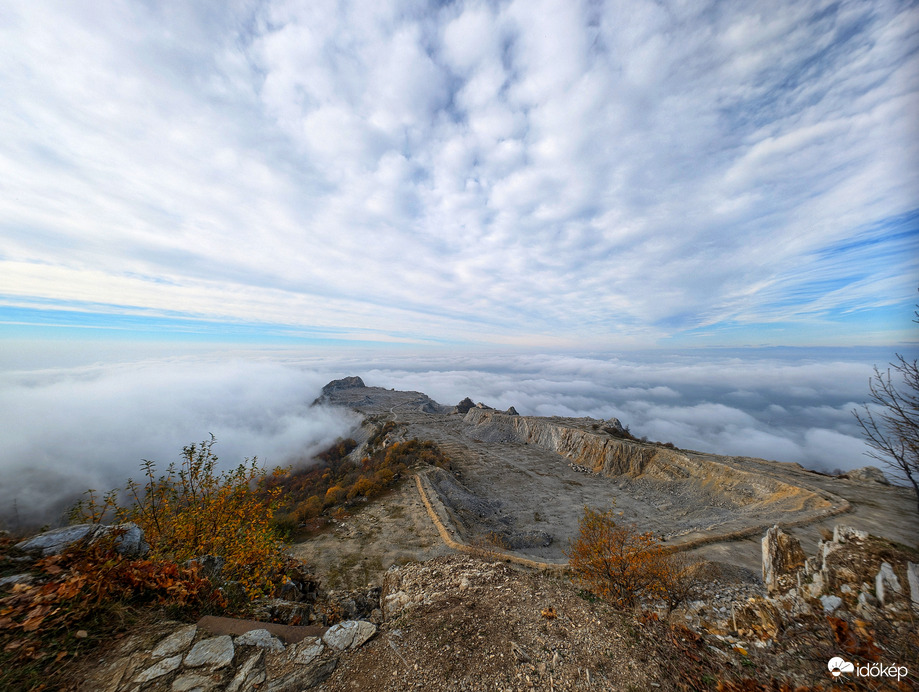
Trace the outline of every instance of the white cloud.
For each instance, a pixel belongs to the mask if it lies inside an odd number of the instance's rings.
[[[141,459],[155,460],[161,470],[178,459],[183,446],[200,441],[213,432],[219,442],[215,449],[225,470],[256,456],[269,467],[304,460],[349,431],[356,421],[348,412],[309,406],[327,380],[322,374],[263,360],[232,359],[217,361],[192,358],[3,373],[0,389],[3,446],[0,452],[0,506],[10,522],[14,500],[22,521],[46,521],[90,487],[102,491],[123,486],[129,477],[138,478]]]
[[[376,338],[593,347],[697,338],[692,329],[732,343],[847,343],[903,340],[907,332],[882,309],[892,303],[908,307],[915,287],[915,218],[906,238],[858,246],[848,242],[918,207],[916,7],[848,2],[824,6],[786,2],[668,6],[638,0],[601,5],[563,1],[483,3],[240,2],[213,7],[162,8],[124,0],[99,11],[70,3],[21,4],[10,9],[0,37],[6,107],[1,115],[0,175],[10,183],[0,204],[0,276],[19,271],[0,291],[36,301],[86,301],[301,326],[327,326]],[[856,300],[872,329],[844,318]],[[763,331],[777,322],[787,331]]]

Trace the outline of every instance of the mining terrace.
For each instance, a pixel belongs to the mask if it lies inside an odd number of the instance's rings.
[[[394,562],[429,558],[465,546],[497,552],[524,563],[561,566],[585,505],[598,509],[614,508],[624,522],[657,535],[665,544],[709,560],[758,571],[761,557],[759,541],[767,528],[778,523],[799,538],[807,551],[814,548],[822,530],[841,522],[912,546],[919,534],[919,522],[909,490],[873,480],[858,480],[821,474],[791,463],[709,454],[631,439],[616,420],[522,416],[466,401],[458,406],[443,406],[424,394],[365,386],[359,377],[351,377],[329,383],[318,401],[326,405],[347,407],[362,414],[365,422],[351,435],[362,444],[382,421],[396,424],[389,441],[415,438],[434,441],[451,459],[452,471],[435,468],[420,470],[414,482],[403,486],[378,507],[370,507],[326,536],[294,546],[294,551],[334,577],[350,571],[342,583],[367,581]]]

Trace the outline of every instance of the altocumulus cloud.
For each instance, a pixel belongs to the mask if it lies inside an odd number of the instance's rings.
[[[7,304],[41,309],[57,305],[89,312],[170,315],[284,325],[306,332],[372,340],[539,345],[546,349],[656,344],[676,335],[688,343],[891,343],[904,337],[887,310],[908,305],[915,288],[919,139],[916,135],[918,8],[912,2],[585,2],[546,0],[494,2],[288,1],[164,4],[115,0],[107,4],[49,2],[11,4],[0,29],[3,94],[0,174],[7,183],[0,208],[5,250],[0,260],[0,293]]]
[[[0,516],[12,523],[16,509],[19,522],[28,523],[56,520],[63,509],[89,487],[102,491],[123,486],[128,477],[138,478],[141,459],[155,460],[161,470],[179,458],[182,447],[214,434],[219,442],[215,449],[224,469],[256,456],[269,467],[305,459],[350,430],[356,420],[348,411],[309,406],[327,380],[320,375],[280,363],[231,359],[220,362],[196,360],[150,361],[112,365],[24,372],[7,372],[0,375],[0,413],[3,444],[0,450]]]

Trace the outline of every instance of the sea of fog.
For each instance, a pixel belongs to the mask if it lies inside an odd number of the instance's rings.
[[[497,408],[515,407],[522,415],[617,417],[637,436],[702,451],[791,461],[826,472],[878,463],[869,458],[852,410],[866,400],[874,364],[885,367],[894,349],[752,349],[604,354],[469,354],[348,351],[330,352],[279,350],[202,350],[175,355],[165,348],[144,353],[121,349],[68,351],[62,346],[42,351],[7,351],[0,363],[0,522],[10,527],[59,522],[63,511],[87,488],[106,490],[138,476],[141,459],[154,460],[163,467],[177,459],[183,446],[215,434],[221,463],[232,466],[253,455],[269,465],[300,464],[355,426],[356,416],[352,412],[309,405],[329,380],[357,374],[370,386],[422,391],[441,403],[454,404],[467,396]]]

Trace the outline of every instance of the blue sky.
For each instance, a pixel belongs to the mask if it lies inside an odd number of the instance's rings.
[[[596,349],[763,345],[896,345],[916,341],[912,318],[919,280],[919,10],[914,2],[483,2],[106,2],[0,2],[0,335],[17,340],[67,338],[392,345],[474,348]]]

